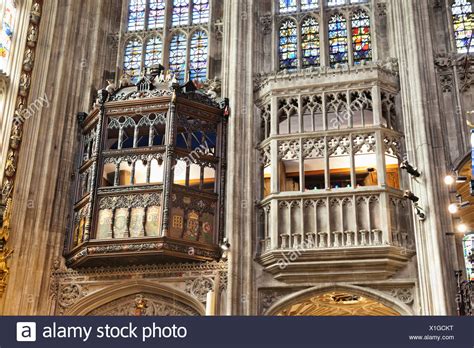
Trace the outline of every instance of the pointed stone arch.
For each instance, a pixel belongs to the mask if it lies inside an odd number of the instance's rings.
[[[98,315],[132,315],[134,310],[140,310],[139,307],[143,309],[143,315],[166,316],[196,316],[205,315],[205,309],[202,303],[183,292],[164,285],[140,281],[134,281],[118,285],[116,284],[98,291],[82,299],[68,310],[64,315],[73,316]]]
[[[328,284],[322,286],[318,286],[300,291],[284,297],[272,305],[264,314],[270,316],[289,315],[291,307],[305,302],[325,300],[334,294],[343,294],[351,296],[355,298],[364,299],[367,307],[376,306],[378,315],[405,316],[409,316],[413,315],[413,311],[407,305],[383,292],[377,290],[350,285]],[[340,312],[334,312],[339,314],[332,315],[350,315],[348,314],[340,314]],[[363,313],[352,315],[365,315]],[[306,315],[301,313],[296,315]],[[315,314],[305,314],[310,316]],[[326,314],[329,316],[333,314]],[[307,312],[311,313],[311,310]],[[324,314],[319,314],[323,316]]]

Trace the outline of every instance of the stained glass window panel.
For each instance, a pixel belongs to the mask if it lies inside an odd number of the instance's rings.
[[[145,55],[145,67],[150,67],[154,65],[161,64],[162,60],[162,47],[163,49],[162,41],[160,37],[156,37],[148,40],[146,44]]]
[[[347,1],[345,0],[328,0],[328,6],[338,6],[346,4]]]
[[[11,50],[11,46],[13,34],[13,30],[15,10],[12,0],[7,0],[4,4],[5,8],[3,17],[0,23],[0,70],[6,72],[6,71]]]
[[[333,66],[338,63],[348,63],[348,50],[347,27],[347,22],[345,18],[340,14],[336,14],[331,17],[328,28],[329,46],[329,51],[330,65]]]
[[[146,0],[130,0],[129,6],[128,29],[130,31],[145,30],[145,16],[147,3]]]
[[[474,270],[472,264],[469,260],[469,258],[472,254],[474,249],[474,234],[470,234],[465,237],[463,241],[463,248],[465,261],[467,270],[466,275],[467,279],[469,280],[474,281]]]
[[[173,3],[173,8],[172,25],[175,26],[181,26],[188,25],[189,23],[189,0],[174,0]]]
[[[309,10],[318,8],[318,0],[301,0],[301,9],[304,10]]]
[[[209,19],[209,0],[193,0],[193,13],[192,17],[193,24],[197,24],[208,23]]]
[[[280,6],[279,7],[280,13],[285,13],[297,11],[297,4],[296,0],[280,0],[279,3]]]
[[[164,28],[165,13],[166,3],[165,5],[165,0],[150,0],[149,10],[148,29]]]
[[[354,64],[359,64],[363,61],[370,61],[372,58],[371,37],[370,26],[370,17],[366,12],[362,10],[358,10],[352,17],[352,40],[353,50]]]
[[[181,83],[184,82],[186,74],[186,68],[187,46],[187,40],[185,34],[179,33],[174,35],[171,41],[170,48],[170,61],[169,68],[171,72],[175,74],[175,76]]]
[[[208,45],[208,37],[205,31],[201,30],[195,33],[192,37],[190,47],[190,80],[198,80],[202,81],[206,79],[207,75],[207,67]]]
[[[279,40],[279,51],[280,69],[292,69],[297,68],[298,64],[298,58],[297,54],[298,50],[297,43],[297,29],[296,22],[288,19],[283,22],[280,27]]]
[[[129,75],[135,80],[140,76],[141,65],[142,57],[142,42],[137,39],[133,39],[127,43],[125,51],[124,62],[124,71]]]
[[[301,29],[301,36],[302,56],[303,62],[302,64],[303,68],[320,65],[320,48],[319,31],[319,27],[318,23],[316,19],[312,17],[307,17],[303,22]]]
[[[474,52],[474,43],[472,39],[473,28],[474,24],[474,18],[472,12],[472,5],[470,0],[456,0],[452,7],[453,21],[455,37],[456,47],[458,53]]]

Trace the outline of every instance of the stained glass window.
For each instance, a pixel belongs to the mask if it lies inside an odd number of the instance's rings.
[[[318,8],[318,0],[301,0],[301,9],[304,10],[309,10]]]
[[[13,29],[15,9],[12,0],[8,0],[4,2],[3,17],[0,23],[0,71],[6,72],[8,61],[10,55],[12,39],[13,35]],[[0,8],[1,11],[1,5]]]
[[[474,234],[471,234],[464,237],[463,242],[463,248],[465,261],[467,270],[466,275],[467,279],[473,281],[474,281],[474,270],[472,264],[469,260],[469,256],[471,256],[473,252],[474,244]]]
[[[155,37],[150,39],[149,39],[146,44],[145,53],[145,67],[150,67],[157,64],[161,64],[162,62],[162,41],[160,37]]]
[[[190,80],[198,80],[202,81],[206,79],[207,75],[207,67],[208,45],[208,37],[206,32],[202,30],[198,30],[192,37],[190,47]]]
[[[301,29],[301,36],[302,56],[303,62],[302,64],[303,68],[320,65],[320,48],[319,31],[319,27],[318,23],[316,19],[312,17],[308,17],[303,21]]]
[[[193,0],[193,11],[192,18],[193,24],[197,24],[206,23],[209,21],[209,0]]]
[[[328,30],[329,44],[329,51],[330,65],[333,66],[338,63],[348,63],[348,50],[347,27],[347,22],[345,18],[340,14],[335,14],[330,18]]]
[[[281,0],[279,1],[280,7],[280,13],[285,13],[297,11],[297,4],[296,0]]]
[[[474,43],[472,39],[473,28],[474,24],[474,18],[472,12],[472,5],[470,0],[456,0],[452,7],[453,21],[455,37],[456,47],[458,53],[474,52]]]
[[[189,0],[174,0],[173,3],[173,10],[172,25],[175,26],[179,26],[188,25],[189,23]]]
[[[176,33],[173,37],[171,41],[170,49],[169,66],[170,71],[175,74],[175,76],[180,82],[184,82],[186,75],[186,70],[187,44],[187,40],[185,34],[181,33]]]
[[[360,64],[361,61],[368,61],[372,59],[371,39],[370,26],[370,18],[368,14],[363,10],[359,10],[353,14],[352,19],[352,41],[353,50],[354,64]]]
[[[132,39],[127,43],[125,51],[124,62],[124,71],[129,75],[135,80],[140,76],[141,65],[142,57],[142,42],[138,39]]]
[[[128,29],[130,31],[145,30],[145,17],[147,2],[146,0],[130,0],[129,6]]]
[[[298,50],[297,43],[297,29],[296,22],[292,20],[288,19],[281,24],[279,34],[279,53],[280,69],[293,69],[298,67],[297,55]]]
[[[164,28],[165,10],[166,7],[165,0],[150,0],[149,9],[148,29]]]
[[[328,6],[338,6],[346,4],[346,0],[328,0]]]

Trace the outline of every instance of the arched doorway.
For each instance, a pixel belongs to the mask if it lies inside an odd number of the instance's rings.
[[[84,298],[68,310],[64,315],[79,316],[87,315],[102,316],[197,316],[205,314],[205,309],[203,305],[195,299],[183,292],[159,284],[139,282],[132,282],[124,284],[115,285],[96,292]]]
[[[268,310],[267,314],[275,316],[389,316],[412,315],[411,310],[404,304],[393,298],[379,291],[353,286],[326,286],[302,291],[298,293],[291,295],[279,301]]]

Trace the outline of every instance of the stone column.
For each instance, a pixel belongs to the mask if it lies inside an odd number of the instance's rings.
[[[441,116],[437,92],[437,83],[434,63],[433,48],[435,37],[430,36],[431,22],[429,9],[430,1],[426,0],[391,0],[389,4],[389,12],[392,36],[391,54],[399,59],[401,94],[403,109],[404,130],[409,161],[419,168],[423,176],[416,181],[411,179],[411,189],[420,199],[420,205],[427,210],[427,219],[423,223],[415,218],[415,233],[420,291],[421,315],[446,315],[455,313],[454,284],[453,267],[448,254],[449,248],[444,231],[450,230],[450,220],[446,213],[448,202],[443,183],[444,164],[446,160],[443,148],[443,134],[440,124]]]
[[[10,273],[5,295],[1,298],[0,311],[3,315],[50,315],[52,297],[50,293],[51,269],[61,258],[68,217],[72,213],[70,198],[72,190],[71,175],[74,169],[74,160],[77,147],[75,134],[77,125],[75,116],[78,111],[89,110],[92,103],[91,85],[97,90],[104,86],[103,76],[105,57],[107,53],[107,31],[114,16],[115,0],[82,1],[65,0],[61,1],[45,1],[36,53],[35,66],[31,80],[30,101],[46,96],[50,102],[49,108],[43,108],[25,122],[23,141],[19,157],[18,168],[13,199],[15,211],[12,217],[12,230],[9,245],[15,252],[10,259]]]
[[[252,271],[256,240],[254,232],[256,221],[256,211],[254,203],[257,193],[255,189],[258,178],[255,174],[256,152],[254,148],[255,140],[253,82],[253,53],[256,49],[256,36],[260,32],[256,26],[256,0],[225,0],[224,5],[223,80],[223,96],[230,98],[230,108],[228,154],[226,218],[226,233],[229,238],[231,249],[229,256],[229,286],[227,306],[227,312],[236,315],[248,315],[256,313],[256,294],[254,286],[255,282]]]

